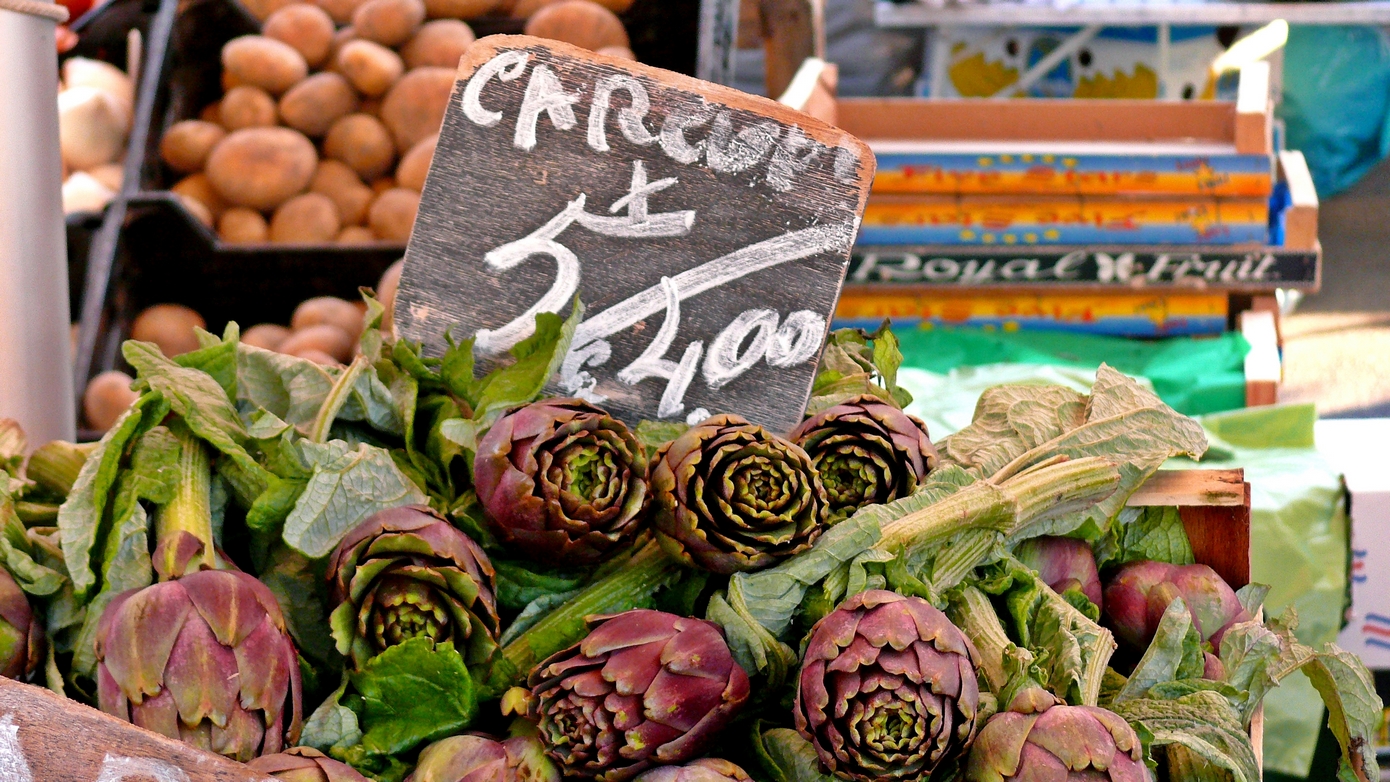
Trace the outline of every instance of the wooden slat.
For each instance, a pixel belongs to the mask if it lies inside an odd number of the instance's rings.
[[[1296,150],[1279,152],[1278,159],[1281,178],[1288,186],[1292,202],[1284,214],[1284,246],[1296,249],[1316,249],[1318,240],[1318,225],[1319,201],[1304,154]]]
[[[1241,69],[1236,108],[1235,143],[1237,152],[1244,154],[1270,154],[1272,150],[1272,104],[1269,93],[1270,87],[1270,64],[1265,60],[1246,65]]]
[[[244,765],[148,731],[46,690],[0,677],[0,778],[7,782],[193,782],[276,782],[271,778],[254,771]]]
[[[765,40],[765,67],[767,96],[780,96],[791,83],[797,71],[806,59],[812,57],[824,58],[825,49],[823,0],[762,0],[760,9]]]
[[[1161,506],[1198,506],[1239,507],[1247,503],[1243,469],[1228,470],[1161,470],[1153,475],[1129,500],[1127,504],[1132,507]]]
[[[1244,483],[1244,502],[1242,506],[1180,506],[1179,512],[1193,551],[1195,561],[1209,566],[1233,588],[1238,589],[1250,582],[1250,528],[1249,483]]]

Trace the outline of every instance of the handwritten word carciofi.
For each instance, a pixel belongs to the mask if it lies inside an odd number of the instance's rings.
[[[739,173],[767,161],[763,181],[776,191],[791,191],[796,177],[829,148],[809,136],[796,125],[785,126],[769,119],[734,132],[732,111],[702,102],[697,106],[672,111],[657,124],[649,119],[652,101],[642,81],[628,74],[608,74],[569,92],[551,66],[539,63],[531,67],[525,92],[514,118],[513,146],[526,152],[537,148],[537,127],[543,113],[556,130],[573,131],[580,125],[575,109],[588,94],[589,109],[585,126],[587,144],[594,152],[609,152],[609,115],[624,139],[635,146],[657,145],[674,162],[686,165],[702,162],[717,173]],[[513,82],[526,74],[532,55],[524,50],[503,51],[479,67],[461,93],[463,115],[480,127],[495,127],[507,119],[502,111],[486,107],[483,99],[490,82]],[[835,150],[834,175],[842,182],[853,182],[859,166],[857,154],[846,138]],[[613,110],[614,96],[624,92],[627,105]],[[693,131],[708,126],[706,137],[692,140]]]

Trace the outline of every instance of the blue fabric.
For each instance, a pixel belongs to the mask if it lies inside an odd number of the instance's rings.
[[[1326,197],[1351,186],[1384,156],[1390,146],[1386,120],[1390,105],[1390,40],[1381,28],[1356,26],[1293,26],[1285,49],[1283,103],[1279,111],[1287,126],[1287,148],[1301,150],[1306,156],[1319,196]]]

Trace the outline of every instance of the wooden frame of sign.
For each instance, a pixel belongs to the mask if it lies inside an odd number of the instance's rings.
[[[590,399],[632,425],[645,418],[692,422],[712,413],[734,413],[779,432],[791,429],[802,416],[874,171],[874,157],[863,143],[843,131],[767,99],[552,41],[522,36],[495,36],[479,40],[462,59],[409,244],[394,313],[398,333],[438,356],[447,338],[476,337],[475,353],[486,366],[533,332],[536,312],[568,312],[576,294],[587,308],[553,392]]]

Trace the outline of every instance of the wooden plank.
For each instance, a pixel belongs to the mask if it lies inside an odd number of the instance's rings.
[[[1250,484],[1244,483],[1244,503],[1239,506],[1195,505],[1179,506],[1179,512],[1197,562],[1211,566],[1232,588],[1238,589],[1250,582]]]
[[[594,401],[632,425],[643,419],[695,420],[715,411],[738,414],[775,431],[789,431],[801,418],[874,172],[874,158],[864,143],[829,125],[767,99],[552,41],[522,36],[495,36],[479,40],[463,58],[410,240],[394,314],[398,332],[440,356],[450,332],[455,340],[476,336],[475,352],[485,367],[496,366],[510,347],[533,332],[535,311],[568,312],[576,295],[587,307],[553,391]]]
[[[1244,372],[1246,380],[1246,406],[1251,407],[1277,404],[1277,388],[1282,379],[1283,370],[1276,324],[1276,312],[1252,309],[1239,314],[1240,332],[1251,346],[1244,360]]]
[[[808,114],[830,125],[835,125],[837,121],[837,109],[836,92],[838,84],[838,66],[818,58],[807,58],[786,90],[778,99],[779,103]]]
[[[1277,154],[1281,178],[1288,187],[1292,202],[1284,214],[1284,246],[1293,249],[1315,249],[1318,243],[1318,225],[1319,201],[1306,160],[1302,152],[1295,150],[1286,150]]]
[[[767,96],[779,96],[786,90],[804,61],[812,57],[824,59],[825,51],[824,16],[824,0],[761,0],[760,12],[764,31],[766,92]]]
[[[839,99],[839,127],[862,139],[1156,142],[1234,143],[1236,114],[1234,103],[1210,101],[1166,102],[1145,100],[1073,99],[1066,100],[992,99],[844,98]]]
[[[1227,470],[1159,470],[1132,495],[1127,503],[1129,507],[1172,506],[1240,507],[1246,504],[1246,491],[1242,469]]]
[[[1266,61],[1257,61],[1241,68],[1236,105],[1235,144],[1238,153],[1267,155],[1272,153],[1272,103],[1270,95],[1270,64]]]
[[[36,686],[0,678],[0,778],[7,782],[275,782],[272,778],[254,771],[244,765],[135,726]]]

